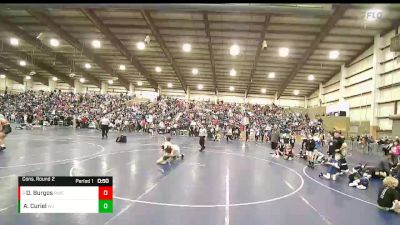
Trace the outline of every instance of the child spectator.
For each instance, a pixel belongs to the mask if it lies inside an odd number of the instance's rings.
[[[399,194],[396,189],[399,183],[397,179],[391,176],[387,176],[383,181],[383,186],[380,188],[377,202],[380,208],[387,211],[391,211],[392,210],[398,213],[400,213]]]

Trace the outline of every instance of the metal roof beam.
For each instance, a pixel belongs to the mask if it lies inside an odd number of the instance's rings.
[[[286,88],[289,84],[291,80],[293,80],[296,75],[301,69],[303,65],[307,62],[314,52],[318,47],[318,46],[328,34],[329,32],[343,16],[345,14],[346,10],[350,8],[350,5],[349,5],[342,4],[337,7],[332,15],[328,20],[324,26],[322,28],[320,33],[319,34],[312,43],[310,47],[307,51],[302,59],[297,64],[289,76],[280,88],[278,92],[277,98],[279,99],[282,94]]]
[[[362,49],[346,63],[346,67],[347,67],[355,60],[367,50],[374,44],[374,39],[372,39],[372,40],[366,47]],[[392,25],[388,28],[381,32],[380,36],[384,36],[393,30],[397,30],[400,25],[400,20],[395,20],[391,21],[391,23]]]
[[[13,33],[21,39],[28,43],[29,44],[35,47],[39,50],[49,55],[51,55],[51,53],[55,54],[55,58],[62,63],[67,66],[71,64],[71,60],[67,59],[64,55],[56,52],[52,49],[43,44],[40,40],[34,37],[14,24],[10,22],[4,17],[0,16],[0,26],[1,26],[6,30]],[[77,66],[76,71],[81,73],[82,74],[90,81],[98,87],[100,87],[100,81],[92,75],[88,73],[82,69],[78,67]]]
[[[257,49],[256,54],[255,60],[253,64],[253,66],[251,70],[249,79],[246,90],[245,95],[246,99],[251,89],[251,83],[252,83],[255,71],[256,71],[257,65],[259,61],[262,49],[262,44],[265,39],[265,35],[267,30],[270,23],[271,15],[267,15],[265,18],[264,22],[264,26],[260,36],[259,44]]]
[[[37,67],[42,70],[46,71],[56,77],[73,87],[74,85],[74,80],[69,77],[68,76],[68,75],[58,71],[50,66],[51,65],[45,64],[43,61],[36,59],[32,60],[30,60],[31,63]],[[34,58],[30,55],[24,52],[19,51],[11,46],[5,43],[3,43],[3,47],[5,51],[12,53],[12,54],[22,58],[28,58],[32,59]],[[29,70],[27,70],[23,73],[29,73]],[[21,68],[21,67],[17,65],[16,69]],[[46,82],[48,86],[48,80]]]
[[[15,69],[26,75],[30,75],[28,74],[32,71],[31,70],[25,67],[20,66],[16,63],[15,63],[8,59],[3,57],[4,56],[0,56],[0,63],[1,63],[8,66],[13,69]],[[47,86],[49,85],[48,79],[47,79],[43,77],[38,73],[34,76],[32,76],[32,80],[39,82]]]
[[[3,69],[0,69],[0,73],[3,74],[3,73],[5,74],[7,79],[14,81],[20,84],[23,84],[23,77],[17,75],[13,73],[8,70],[7,71]]]
[[[94,10],[92,9],[81,9],[81,11],[101,32],[110,41],[113,46],[119,50],[121,54],[127,58],[130,62],[146,79],[152,87],[156,90],[157,90],[158,86],[157,82],[153,79],[150,73],[143,67],[139,61],[123,44],[110,30],[101,20],[96,14]]]
[[[141,12],[142,16],[151,30],[153,35],[160,46],[164,54],[167,58],[179,80],[184,91],[187,92],[187,85],[180,71],[166,45],[160,34],[153,21],[151,17],[149,12],[144,10],[141,10]]]
[[[49,16],[44,13],[37,11],[31,10],[27,10],[28,12],[42,23],[48,27],[49,27],[51,31],[57,34],[58,36],[66,41],[75,48],[81,50],[82,54],[91,60],[112,77],[114,74],[113,68],[106,64],[106,62],[100,58],[90,49],[85,47],[75,38],[63,29],[62,29],[60,25],[56,24]],[[115,73],[117,76],[122,86],[129,90],[129,82],[124,78],[118,74]],[[100,85],[100,81],[92,75],[90,75],[90,78]],[[88,73],[85,74],[88,75]]]
[[[203,19],[204,19],[206,35],[208,39],[208,47],[210,58],[211,67],[213,79],[215,94],[219,93],[218,92],[216,76],[215,63],[212,45],[212,40],[211,38],[209,24],[208,15],[207,13],[203,13]]]

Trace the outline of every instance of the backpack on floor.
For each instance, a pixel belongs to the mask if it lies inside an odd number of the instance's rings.
[[[121,135],[117,137],[116,142],[122,143],[126,143],[127,141],[127,137],[125,135]]]

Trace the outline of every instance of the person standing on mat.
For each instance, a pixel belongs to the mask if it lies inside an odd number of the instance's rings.
[[[278,158],[279,158],[279,151],[277,147],[278,147],[278,144],[280,136],[280,132],[278,128],[277,129],[277,125],[274,125],[274,127],[272,131],[271,132],[271,147],[274,152],[275,150],[275,157]]]
[[[315,148],[316,146],[315,141],[312,136],[313,135],[309,135],[308,138],[308,139],[305,145],[306,145],[306,154],[308,162],[308,166],[312,168],[314,168],[314,162]],[[340,159],[335,159],[338,160]]]
[[[101,122],[102,138],[107,137],[108,137],[108,133],[110,121],[106,116],[102,118],[101,121]]]
[[[5,138],[7,134],[9,134],[12,130],[9,121],[6,119],[5,119],[4,115],[0,114],[0,151],[2,151],[6,149],[6,147],[4,143]]]
[[[226,137],[227,144],[229,139],[232,140],[234,139],[232,137],[233,133],[232,128],[230,127],[228,127]]]
[[[199,131],[199,135],[200,139],[199,138],[199,143],[201,147],[200,152],[202,152],[205,148],[205,138],[207,135],[207,131],[202,124],[201,127]]]

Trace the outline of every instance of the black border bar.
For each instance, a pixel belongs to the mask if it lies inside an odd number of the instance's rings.
[[[86,176],[76,176],[72,177],[68,176],[18,176],[18,185],[21,186],[113,186],[113,177],[109,176],[98,176],[94,177]]]

